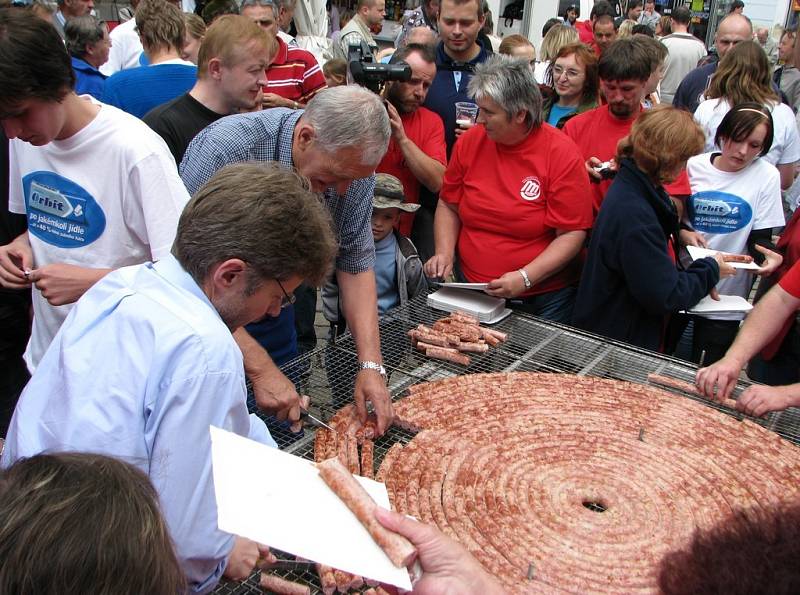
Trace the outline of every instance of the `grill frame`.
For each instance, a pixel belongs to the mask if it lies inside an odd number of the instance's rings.
[[[490,327],[509,334],[508,340],[484,354],[469,354],[472,361],[468,367],[429,358],[414,350],[406,332],[421,323],[429,325],[448,313],[429,307],[423,295],[389,312],[380,322],[381,346],[388,378],[388,388],[393,401],[403,398],[411,385],[464,374],[514,371],[586,375],[646,384],[648,374],[655,373],[693,383],[697,368],[695,364],[638,348],[519,312],[514,312],[502,321]],[[347,333],[328,344],[292,360],[282,367],[283,372],[298,385],[298,391],[311,397],[311,411],[327,422],[343,404],[350,402],[352,392],[351,383],[358,369],[355,344],[351,335]],[[294,436],[281,425],[258,410],[250,393],[248,404],[249,410],[265,420],[280,449],[313,461],[314,429],[307,429],[301,436]],[[749,419],[800,446],[800,409],[792,408],[782,412],[772,412],[763,419]],[[374,456],[376,470],[390,446],[396,442],[407,443],[413,438],[413,433],[393,427],[375,443]],[[245,595],[263,592],[258,585],[259,575],[256,571],[245,583],[223,582],[214,591],[214,595]],[[309,585],[314,594],[322,591],[315,572],[283,571],[280,576]],[[662,390],[697,401],[733,417],[741,418],[741,414],[693,394],[658,385]],[[731,397],[736,398],[753,382],[740,377]],[[337,388],[332,395],[331,384]]]

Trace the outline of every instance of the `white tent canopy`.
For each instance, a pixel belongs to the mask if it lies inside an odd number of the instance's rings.
[[[294,21],[297,32],[296,38],[298,45],[314,54],[321,66],[329,59],[330,47],[330,41],[327,37],[328,27],[328,17],[326,9],[326,0],[297,0],[294,16]]]

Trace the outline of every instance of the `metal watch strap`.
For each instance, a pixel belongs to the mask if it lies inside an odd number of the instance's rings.
[[[386,372],[384,366],[376,362],[372,361],[363,361],[359,363],[359,369],[362,370],[368,370],[366,369],[377,371],[381,376],[386,377]]]
[[[518,271],[521,275],[523,277],[524,283],[526,289],[530,289],[532,285],[527,273],[524,269],[520,268]]]

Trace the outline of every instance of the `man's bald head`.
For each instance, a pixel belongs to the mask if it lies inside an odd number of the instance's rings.
[[[419,26],[411,29],[408,33],[406,40],[406,44],[432,45],[436,45],[438,41],[438,35],[433,30],[426,26]]]
[[[753,36],[752,24],[749,18],[743,15],[736,13],[732,13],[725,17],[720,23],[715,38],[715,47],[720,58],[722,58],[728,50],[741,41],[752,40]]]

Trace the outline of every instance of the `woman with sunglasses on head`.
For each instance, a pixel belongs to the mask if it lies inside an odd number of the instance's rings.
[[[769,153],[773,140],[774,130],[772,116],[769,109],[757,103],[738,104],[728,112],[717,127],[714,142],[718,149],[689,159],[687,169],[692,191],[686,206],[685,223],[702,237],[701,245],[725,253],[750,255],[763,263],[755,274],[769,276],[781,263],[782,257],[763,245],[771,246],[772,228],[784,226],[784,220],[780,188],[780,176],[776,168],[763,157]],[[693,317],[692,359],[698,362],[705,351],[704,363],[709,364],[722,358],[736,336],[743,313],[715,313]],[[722,295],[732,295],[748,298],[754,279],[748,271],[738,270],[736,275],[720,281],[717,290]]]
[[[552,82],[553,95],[544,103],[543,117],[546,122],[560,129],[575,115],[597,107],[599,86],[598,59],[588,46],[580,43],[572,43],[560,49],[550,66],[550,78]]]

